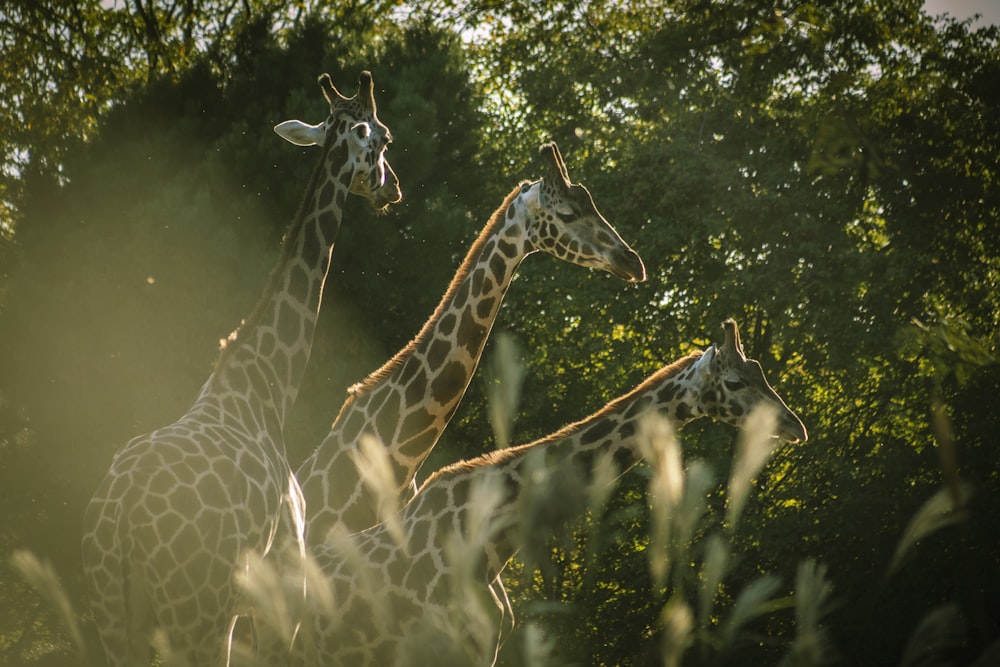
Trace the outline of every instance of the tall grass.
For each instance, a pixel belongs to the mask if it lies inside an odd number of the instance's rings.
[[[659,663],[666,667],[688,664],[724,664],[738,651],[746,651],[748,634],[762,618],[793,614],[795,633],[784,641],[782,667],[810,667],[828,663],[837,655],[825,623],[829,610],[837,600],[825,564],[808,558],[784,571],[764,573],[749,581],[733,581],[740,555],[736,536],[743,513],[755,490],[754,482],[775,450],[772,411],[757,410],[741,431],[725,485],[725,511],[721,519],[710,512],[709,497],[719,484],[716,475],[704,461],[685,458],[682,445],[668,422],[652,416],[641,424],[639,448],[646,463],[651,524],[646,558],[652,581],[663,593],[661,604],[649,622],[659,636]],[[495,511],[502,496],[499,477],[486,473],[473,489],[469,512],[459,529],[450,532],[445,555],[451,574],[449,605],[402,627],[400,664],[447,666],[490,663],[497,656],[500,643],[513,632],[519,634],[519,653],[510,660],[531,667],[553,667],[564,664],[560,636],[547,630],[543,619],[512,625],[510,605],[502,588],[482,576],[492,541],[510,527]],[[339,617],[347,590],[328,578],[313,556],[283,551],[264,559],[251,553],[235,575],[254,613],[261,649],[256,653],[241,645],[233,654],[234,665],[319,664],[318,649],[327,638],[316,636],[310,618],[327,618],[349,650],[350,625],[361,620]],[[557,525],[567,514],[551,512],[553,501],[576,506],[576,514],[600,515],[620,475],[611,457],[597,458],[592,471],[581,471],[538,456],[517,506],[521,568],[546,568],[554,535],[591,530],[585,542],[593,546],[615,539],[614,528],[597,521]],[[945,414],[937,409],[935,429],[943,460],[943,487],[926,501],[907,524],[887,565],[887,576],[894,576],[930,534],[964,520],[971,489],[958,476],[952,441]],[[102,664],[85,643],[79,618],[52,567],[23,550],[15,554],[11,564],[59,617],[71,644],[74,664]],[[900,658],[899,667],[914,667],[935,659],[963,641],[965,622],[957,605],[947,602],[925,614]],[[400,521],[401,504],[385,465],[385,453],[376,440],[364,438],[355,461],[380,504],[380,516],[403,555],[408,549]],[[402,611],[379,603],[382,581],[359,548],[359,535],[331,535],[332,552],[350,574],[349,585],[370,590],[373,616],[390,618]],[[491,415],[506,425],[496,430],[498,439],[507,439],[517,393],[499,387]],[[520,381],[517,369],[501,370],[517,356],[508,348],[494,371],[500,383]],[[162,665],[175,666],[168,645],[153,637]],[[574,567],[587,568],[599,556],[588,551]],[[302,578],[307,582],[308,598],[302,599]]]
[[[706,533],[707,496],[715,478],[701,461],[684,462],[679,442],[666,423],[655,420],[646,423],[644,448],[650,472],[648,497],[654,518],[648,558],[650,571],[668,594],[654,622],[661,632],[660,661],[666,667],[685,664],[686,656],[696,651],[700,664],[722,663],[741,643],[749,626],[760,618],[793,610],[796,630],[780,664],[786,667],[803,667],[826,664],[836,654],[823,623],[835,598],[825,565],[812,560],[801,561],[794,575],[794,594],[782,596],[782,573],[765,574],[724,596],[720,595],[739,557],[733,537],[743,507],[753,491],[752,479],[763,467],[773,443],[763,440],[758,429],[743,432],[727,486],[726,521]],[[491,518],[498,494],[496,478],[485,474],[471,504],[476,510],[463,531],[452,534],[447,556],[454,572],[454,599],[443,614],[423,617],[403,639],[408,665],[471,665],[470,656],[495,656],[504,618],[497,594],[483,577],[481,568],[487,543],[505,527]],[[250,556],[237,575],[252,607],[261,636],[280,636],[282,646],[292,642],[296,619],[316,615],[335,617],[340,601],[314,560],[285,554],[288,563],[279,568],[275,558],[262,559]],[[26,551],[16,552],[11,564],[54,610],[74,648],[75,664],[102,664],[84,642],[79,620],[53,568]],[[929,534],[961,520],[970,489],[962,484],[961,504],[955,504],[952,488],[944,487],[925,502],[904,530],[887,568],[891,577]],[[964,638],[965,622],[956,604],[946,603],[930,611],[915,629],[898,665],[911,667],[953,649]],[[563,664],[558,639],[536,621],[515,626],[520,637],[518,663],[534,667],[552,667]],[[318,641],[306,623],[295,642],[297,656],[238,653],[233,658],[236,665],[315,664],[310,646]],[[603,461],[588,485],[581,482],[577,498],[582,510],[599,511],[617,474],[609,460]],[[354,547],[356,535],[337,535],[333,540],[360,587],[381,585]],[[551,535],[524,531],[519,538],[525,553]],[[544,514],[540,496],[520,504],[519,512]],[[153,637],[162,665],[176,666],[168,647]],[[302,610],[301,585],[303,573],[308,582],[309,600]],[[681,564],[698,562],[695,578]],[[393,608],[374,608],[376,614],[393,615]],[[522,521],[541,530],[544,522]],[[766,425],[766,414],[756,418]]]
[[[484,576],[492,545],[503,535],[514,534],[522,561],[531,569],[545,569],[553,538],[573,536],[573,516],[601,512],[619,473],[610,457],[597,458],[593,470],[582,470],[547,457],[540,449],[527,455],[528,465],[512,517],[497,511],[505,497],[501,477],[487,469],[477,478],[460,522],[450,517],[438,530],[448,531],[444,558],[450,596],[446,605],[422,607],[420,613],[381,603],[380,587],[400,584],[395,580],[388,583],[378,565],[367,562],[363,534],[334,536],[323,556],[338,563],[333,581],[322,581],[323,568],[306,561],[309,590],[322,596],[321,603],[306,605],[304,628],[324,628],[334,640],[305,631],[298,639],[297,660],[314,665],[331,651],[350,654],[353,625],[368,627],[370,621],[398,633],[395,664],[488,664],[496,655],[503,631],[505,605],[501,594]],[[805,667],[824,664],[830,655],[823,623],[833,593],[823,565],[807,559],[794,574],[794,595],[782,597],[780,574],[765,574],[734,591],[730,579],[739,558],[734,537],[741,513],[754,487],[753,482],[774,449],[774,411],[762,410],[752,414],[740,438],[727,486],[726,521],[711,523],[708,500],[717,480],[706,462],[684,460],[681,445],[667,421],[655,415],[642,420],[638,446],[650,470],[648,494],[652,517],[647,558],[653,581],[666,594],[658,615],[648,621],[659,629],[662,665],[682,665],[689,650],[697,650],[702,663],[724,658],[740,646],[747,627],[763,616],[794,609],[797,633],[789,643],[783,664]],[[241,582],[256,607],[257,623],[286,642],[292,637],[289,622],[300,576],[279,576],[265,561],[255,561]],[[522,627],[521,660],[530,665],[559,665],[561,651],[555,638],[537,623]],[[398,504],[386,501],[380,510],[405,571],[409,558],[420,556],[407,546]],[[378,473],[378,445],[369,441],[355,461],[371,467],[363,476],[378,498],[386,498],[391,479]],[[356,604],[357,591],[373,604],[365,608]],[[424,582],[407,579],[405,584],[419,588]],[[340,605],[355,600],[345,616]],[[273,654],[258,664],[275,664]]]
[[[29,551],[19,550],[14,552],[11,558],[11,565],[26,583],[33,588],[40,598],[54,610],[57,619],[67,632],[73,648],[82,661],[87,662],[88,652],[78,618],[69,597],[50,563],[42,561]]]

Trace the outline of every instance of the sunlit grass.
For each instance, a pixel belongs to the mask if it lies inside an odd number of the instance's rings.
[[[376,513],[381,523],[387,526],[397,546],[405,550],[407,548],[400,519],[401,499],[401,491],[397,486],[394,472],[388,451],[376,437],[366,433],[361,436],[357,449],[349,451],[349,455],[365,486],[372,493],[376,503]]]
[[[486,379],[489,419],[498,449],[511,446],[511,434],[516,416],[522,384],[526,374],[526,370],[520,358],[521,352],[514,338],[510,334],[503,333],[496,335],[495,352],[487,363],[484,372]]]
[[[750,414],[738,440],[736,457],[733,463],[728,484],[727,497],[726,520],[731,529],[735,529],[749,495],[753,479],[757,476],[779,444],[770,434],[776,432],[777,412],[775,408],[766,404],[762,404]]]

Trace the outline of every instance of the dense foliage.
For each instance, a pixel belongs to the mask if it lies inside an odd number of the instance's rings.
[[[754,620],[735,644],[720,644],[717,633],[741,592],[771,573],[775,598],[794,592],[801,562],[822,563],[833,590],[821,656],[842,664],[904,664],[910,638],[930,615],[947,664],[968,664],[1000,635],[998,416],[1000,412],[1000,223],[1000,32],[924,15],[919,0],[796,2],[680,0],[620,3],[436,2],[413,9],[396,3],[242,2],[130,3],[15,1],[0,15],[2,135],[0,160],[0,663],[79,664],[66,619],[15,571],[11,555],[25,549],[52,565],[89,642],[78,551],[81,510],[120,444],[183,413],[210,370],[217,344],[248,313],[265,281],[316,154],[281,142],[270,127],[289,117],[316,122],[325,111],[314,78],[325,70],[348,92],[361,69],[373,70],[381,116],[396,137],[389,156],[401,180],[405,201],[382,218],[354,203],[337,244],[313,359],[288,442],[296,465],[325,432],[349,386],[416,334],[490,212],[520,179],[539,177],[538,144],[557,140],[574,179],[589,186],[597,206],[644,258],[650,280],[634,287],[543,257],[527,258],[506,300],[497,328],[515,336],[527,367],[513,439],[525,442],[588,414],[665,362],[719,338],[722,319],[736,317],[747,348],[810,430],[810,441],[778,450],[762,471],[738,527],[725,528],[725,492],[736,436],[730,428],[694,423],[681,435],[687,462],[702,461],[714,480],[703,495],[708,508],[691,548],[687,574],[664,581],[649,571],[651,510],[648,468],[625,475],[601,516],[590,516],[569,541],[551,545],[551,563],[513,566],[508,582],[519,618],[546,629],[560,658],[584,664],[652,664],[669,655],[671,604],[703,580],[713,535],[723,534],[735,556],[683,664],[774,664],[787,654],[798,622],[788,599]],[[493,447],[483,380],[477,379],[425,470]],[[925,537],[889,571],[907,524],[940,489],[967,485],[972,494],[958,520]],[[523,664],[526,633],[514,633],[502,654],[503,664]]]

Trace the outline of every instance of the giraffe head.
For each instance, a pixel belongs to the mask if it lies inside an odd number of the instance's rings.
[[[329,75],[324,73],[317,79],[330,107],[330,114],[323,122],[313,125],[297,120],[287,120],[275,126],[275,132],[291,143],[302,146],[316,145],[330,148],[342,142],[346,142],[352,175],[349,185],[349,192],[367,198],[376,209],[383,210],[390,204],[398,202],[402,197],[396,175],[384,154],[392,140],[390,130],[378,119],[371,74],[366,71],[360,75],[358,92],[352,97],[345,97],[335,88]]]
[[[534,249],[544,251],[562,259],[587,267],[601,269],[632,282],[643,282],[646,276],[644,264],[639,256],[620,236],[607,220],[598,211],[588,190],[583,185],[570,183],[566,166],[556,144],[552,142],[542,146],[540,152],[547,165],[547,172],[541,180],[524,184],[521,195],[526,204],[531,221],[529,230]]]
[[[721,347],[714,345],[707,349],[696,365],[701,374],[700,407],[704,414],[737,427],[741,425],[753,408],[763,403],[771,405],[777,412],[775,436],[789,442],[805,441],[808,436],[805,427],[797,416],[787,406],[765,379],[762,368],[758,362],[745,356],[740,340],[738,326],[732,318],[722,322],[725,334]]]

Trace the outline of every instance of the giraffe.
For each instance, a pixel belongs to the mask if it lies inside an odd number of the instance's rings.
[[[326,73],[317,79],[331,110],[324,122],[314,125],[289,120],[274,127],[278,134],[295,145],[321,145],[320,158],[285,239],[281,256],[254,311],[225,342],[214,369],[191,408],[176,422],[130,441],[115,454],[110,469],[84,512],[83,559],[95,621],[110,665],[149,665],[154,638],[158,649],[189,665],[217,665],[229,660],[229,638],[240,607],[233,574],[250,553],[265,555],[279,539],[304,552],[304,514],[301,491],[286,460],[282,428],[306,366],[333,247],[348,191],[368,199],[376,210],[401,200],[398,180],[384,156],[391,134],[377,117],[371,74],[361,73],[358,92],[350,99],[339,93]]]
[[[637,463],[641,421],[650,413],[659,413],[677,429],[699,417],[709,417],[740,427],[753,408],[766,403],[776,411],[774,436],[790,443],[807,440],[806,428],[766,381],[759,362],[745,358],[735,320],[724,321],[724,342],[692,353],[658,370],[629,392],[617,398],[591,416],[532,443],[497,451],[444,467],[430,476],[400,514],[401,530],[395,538],[387,523],[310,549],[310,555],[330,587],[331,607],[310,615],[308,653],[298,654],[299,664],[347,665],[362,664],[396,665],[421,664],[422,652],[454,658],[455,664],[487,664],[496,657],[496,638],[468,637],[465,645],[479,655],[459,659],[439,634],[428,647],[423,633],[436,622],[447,622],[463,594],[461,581],[469,573],[482,584],[495,580],[516,552],[524,537],[537,540],[580,513],[572,493],[560,498],[540,516],[524,516],[518,505],[531,490],[539,465],[558,471],[544,478],[558,482],[569,465],[589,475],[600,457],[611,456],[622,472]],[[456,545],[465,553],[455,559]],[[495,495],[481,492],[491,487]]]
[[[490,218],[469,251],[436,309],[412,341],[350,392],[327,436],[296,472],[307,502],[309,543],[322,543],[333,528],[357,532],[379,522],[375,502],[352,461],[361,434],[373,434],[388,450],[398,496],[413,484],[418,468],[433,448],[455,412],[471,380],[504,297],[521,262],[530,254],[544,252],[581,266],[600,269],[631,282],[645,281],[644,263],[598,211],[586,187],[570,182],[566,165],[554,141],[539,148],[547,170],[542,180],[517,184]]]

